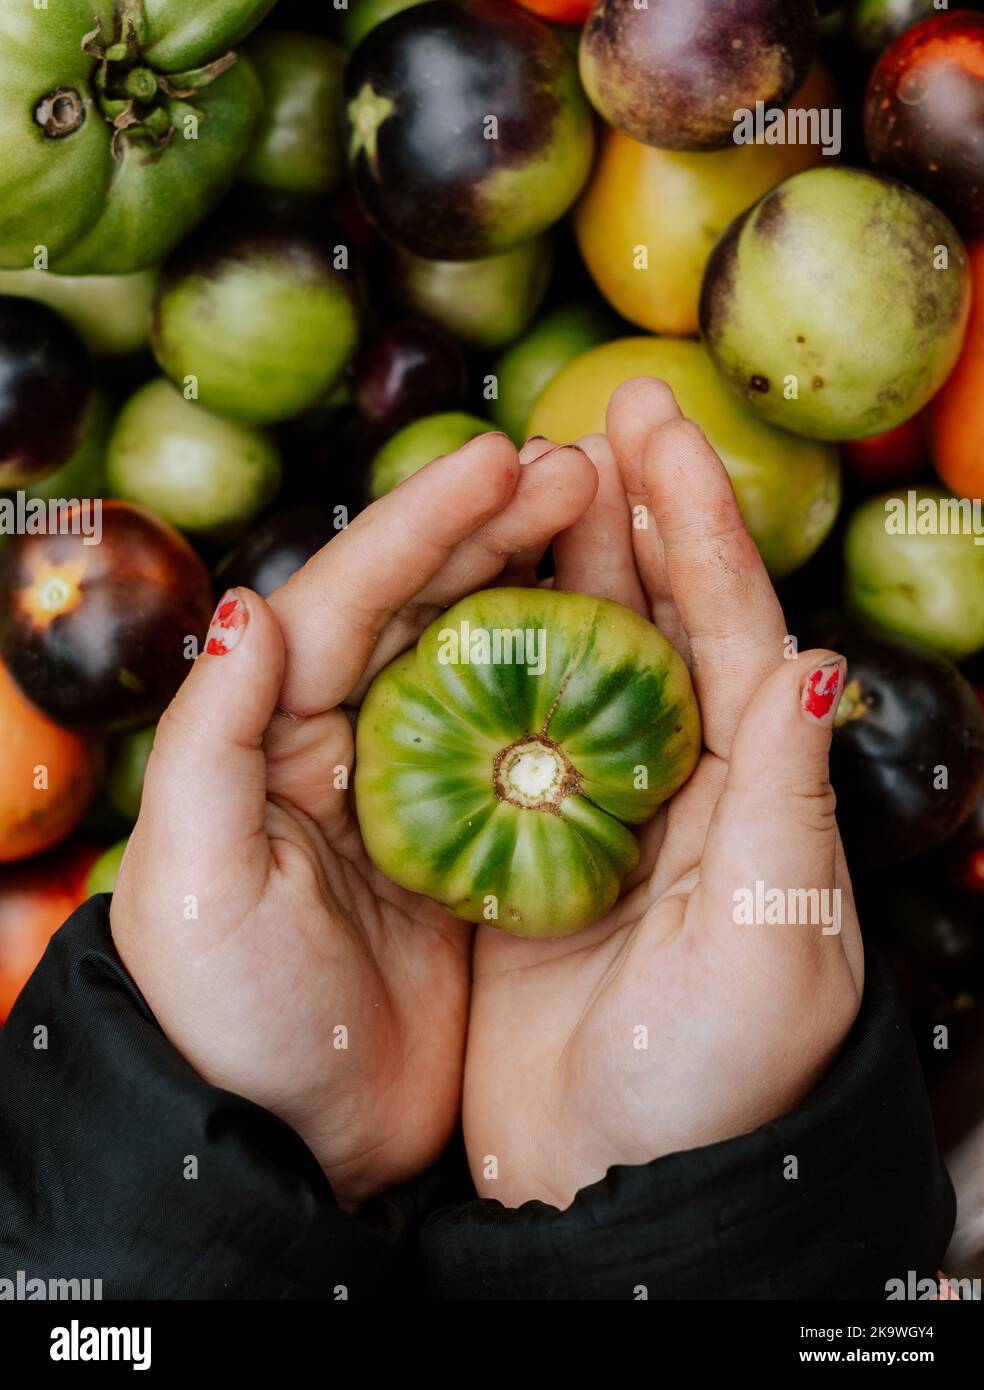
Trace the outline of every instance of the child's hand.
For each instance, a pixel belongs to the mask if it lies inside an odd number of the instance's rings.
[[[429,902],[397,888],[375,871],[364,851],[347,790],[353,762],[352,714],[374,673],[406,647],[441,610],[467,593],[498,582],[533,583],[533,569],[554,533],[571,525],[593,500],[598,475],[584,454],[565,448],[525,468],[505,436],[488,434],[433,464],[361,515],[266,604],[250,591],[234,591],[220,603],[207,646],[161,722],[147,772],[143,802],[112,903],[111,922],[117,949],[168,1037],[205,1078],[277,1112],[299,1132],[322,1164],[340,1201],[351,1206],[429,1166],[443,1149],[457,1120],[468,1009],[471,930]]]
[[[642,832],[642,857],[627,890],[606,919],[562,941],[522,941],[486,925],[477,931],[464,1095],[465,1134],[473,1176],[481,1194],[514,1206],[534,1197],[562,1206],[614,1164],[635,1164],[744,1133],[792,1108],[814,1086],[840,1046],[857,1012],[862,986],[862,946],[827,773],[830,726],[844,679],[834,653],[816,650],[786,661],[786,627],[775,593],[741,516],[725,469],[695,424],[684,420],[666,384],[643,378],[621,386],[609,406],[606,437],[581,441],[599,469],[600,487],[592,508],[555,545],[557,587],[609,597],[650,616],[688,661],[702,712],[705,752],[689,783]],[[811,892],[828,919],[788,925],[772,923],[755,902],[756,882],[771,890]],[[743,922],[734,895],[749,891],[754,922]],[[633,528],[629,503],[649,524]]]

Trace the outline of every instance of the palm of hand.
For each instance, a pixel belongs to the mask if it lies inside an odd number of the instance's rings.
[[[472,1175],[479,1192],[512,1207],[535,1197],[562,1207],[613,1164],[641,1164],[667,1153],[742,1134],[793,1107],[825,1071],[857,1013],[863,970],[859,931],[826,776],[826,731],[811,729],[799,709],[799,687],[808,670],[782,660],[785,626],[771,585],[743,527],[724,470],[697,429],[682,420],[664,387],[630,382],[612,400],[606,438],[584,440],[602,481],[592,510],[556,545],[559,587],[600,593],[652,616],[690,660],[704,720],[706,750],[688,784],[642,833],[640,863],[612,912],[585,932],[558,942],[525,942],[486,926],[477,933],[462,1115]],[[840,932],[823,932],[820,923],[737,926],[734,890],[753,889],[757,879],[771,887],[840,890]],[[626,494],[634,505],[654,508],[656,526],[630,529]]]

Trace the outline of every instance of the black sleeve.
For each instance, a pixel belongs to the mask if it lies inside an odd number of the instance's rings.
[[[582,1190],[565,1212],[536,1201],[511,1210],[492,1200],[474,1200],[436,1210],[425,1221],[420,1236],[424,1286],[430,1297],[468,1299],[886,1299],[888,1280],[936,1276],[953,1229],[955,1204],[951,1185],[937,1150],[932,1118],[915,1046],[885,964],[869,952],[864,1000],[855,1025],[826,1078],[796,1111],[746,1136],[635,1166],[612,1167],[602,1181]]]
[[[114,952],[105,899],[96,897],[57,934],[0,1035],[0,1278],[101,1278],[104,1297],[549,1299],[690,1298],[884,1298],[887,1279],[935,1274],[953,1226],[953,1196],[937,1150],[914,1045],[883,965],[869,957],[865,997],[857,1023],[826,1079],[797,1111],[751,1135],[633,1167],[615,1167],[563,1212],[536,1202],[513,1211],[473,1195],[458,1141],[433,1173],[368,1205],[356,1218],[340,1211],[314,1158],[295,1132],[262,1108],[204,1082],[167,1041]],[[784,1176],[794,1157],[799,1176]]]
[[[341,1212],[312,1153],[292,1129],[259,1106],[204,1082],[166,1039],[116,954],[108,923],[107,897],[91,898],[56,935],[0,1033],[0,1279],[101,1279],[103,1298],[324,1298],[384,1296],[390,1283],[401,1278],[420,1187],[375,1202],[357,1218]]]

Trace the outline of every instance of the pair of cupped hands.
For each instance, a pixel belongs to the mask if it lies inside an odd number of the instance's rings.
[[[268,601],[239,590],[226,599],[209,643],[159,724],[141,806],[111,907],[112,930],[119,953],[166,1035],[204,1079],[265,1106],[295,1128],[323,1167],[340,1205],[351,1210],[431,1166],[461,1121],[476,1191],[512,1207],[536,1198],[562,1208],[614,1164],[634,1164],[745,1133],[794,1107],[825,1073],[856,1016],[862,991],[862,946],[828,778],[831,709],[808,697],[844,676],[830,651],[789,654],[783,615],[718,456],[661,382],[642,377],[621,385],[609,404],[605,433],[565,446],[533,438],[518,452],[504,435],[488,434],[435,461],[360,515]],[[649,617],[675,644],[688,663],[701,709],[705,750],[691,779],[641,832],[641,860],[612,911],[582,933],[557,941],[519,940],[491,926],[472,927],[388,881],[366,857],[350,796],[355,714],[371,679],[448,606],[482,587],[536,584],[535,567],[552,542],[558,588],[609,597]],[[824,935],[819,925],[736,925],[735,889],[841,889],[841,933]]]

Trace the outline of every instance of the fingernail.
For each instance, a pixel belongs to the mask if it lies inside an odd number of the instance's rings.
[[[498,437],[507,438],[505,432],[500,430],[491,430],[478,435],[471,439],[461,446],[461,452],[465,452],[470,450],[492,437]]]
[[[218,656],[228,653],[240,642],[249,620],[249,613],[245,601],[238,590],[230,589],[220,599],[207,632],[204,650],[206,654]]]
[[[801,708],[805,717],[825,726],[832,724],[844,688],[847,666],[846,660],[841,656],[825,662],[811,672],[803,686],[801,696]]]

